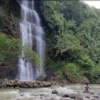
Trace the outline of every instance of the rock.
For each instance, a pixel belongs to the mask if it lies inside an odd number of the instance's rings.
[[[20,96],[24,96],[24,94],[20,94]]]
[[[65,97],[67,98],[62,98],[59,100],[72,100],[72,99]]]
[[[92,96],[95,98],[99,98],[99,96]]]
[[[48,87],[52,85],[50,82],[42,81],[44,82],[40,81],[32,82],[31,80],[30,82],[24,81],[26,82],[20,81],[12,80],[9,80],[5,81],[0,84],[0,88],[5,88],[6,87],[13,88],[11,87],[16,88],[35,88],[44,87]]]
[[[46,87],[52,86],[51,85],[51,83],[49,82],[43,82],[43,86]]]
[[[86,96],[86,98],[91,98],[88,96]]]
[[[83,100],[83,98],[81,97],[75,97],[75,100]]]
[[[38,87],[38,83],[34,83],[33,86],[34,88]]]
[[[68,96],[72,99],[75,99],[75,96]]]
[[[16,66],[15,68],[16,65],[18,60],[15,58],[13,58],[13,59],[9,61],[4,61],[6,62],[2,65],[0,65],[0,78],[2,79],[6,78],[9,79],[14,79],[16,75],[15,76],[16,72]],[[3,81],[4,81],[5,80],[3,80]]]
[[[92,95],[95,93],[91,92],[89,93]]]
[[[79,82],[82,83],[90,83],[88,79],[84,76],[83,78],[82,76],[82,80],[81,78]]]
[[[18,21],[11,18],[5,17],[4,18],[4,25],[2,27],[2,31],[8,35],[10,35],[14,37],[19,37],[19,25]]]
[[[96,84],[100,84],[100,77],[96,82]]]
[[[46,75],[40,75],[42,76],[38,76],[36,80],[39,81],[45,81],[46,79]]]
[[[66,94],[65,94],[61,97],[70,97]]]
[[[69,98],[76,100],[83,100],[83,98],[78,94],[72,94],[68,96],[71,97]]]
[[[71,74],[71,73],[64,71],[63,74],[67,81],[68,79],[69,82],[76,83],[90,83],[88,79],[84,76],[76,78],[73,78]]]
[[[53,94],[58,94],[57,90],[53,90],[52,93]]]

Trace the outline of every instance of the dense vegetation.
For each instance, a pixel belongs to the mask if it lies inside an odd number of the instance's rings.
[[[18,68],[17,69],[18,65],[18,58],[21,57],[21,58],[26,60],[27,61],[31,61],[33,65],[34,64],[39,64],[40,62],[39,58],[35,52],[30,48],[25,45],[26,46],[21,46],[21,42],[19,38],[19,29],[20,13],[20,4],[19,6],[18,1],[14,0],[13,1],[9,0],[3,1],[5,0],[0,0],[0,78],[13,78],[13,80],[16,76]],[[21,55],[22,51],[21,53],[22,49],[24,51],[24,55],[23,56]]]
[[[19,45],[20,41],[19,43],[19,39],[16,39],[9,37],[3,33],[0,33],[0,65],[6,62],[3,61],[9,61],[13,58],[16,57],[14,58],[18,57],[18,53]]]
[[[100,9],[97,9],[89,6],[77,0],[62,0],[64,1],[58,0],[51,0],[53,1],[48,0],[44,0],[41,4],[41,11],[39,6],[38,8],[37,6],[37,10],[42,12],[39,12],[41,18],[45,33],[45,38],[47,46],[46,67],[48,69],[53,70],[55,75],[59,78],[63,78],[64,76],[65,71],[73,81],[73,79],[77,80],[85,76],[86,77],[92,82],[100,78],[100,27]],[[10,36],[8,36],[1,32],[0,35],[0,64],[1,64],[6,60],[4,59],[9,60],[15,58],[13,57],[18,57],[19,50],[21,46],[20,47],[20,43],[19,39],[13,38]],[[0,0],[0,11],[1,9],[0,16],[0,32],[4,22],[4,18],[8,17],[13,19],[16,20],[20,19],[20,7],[17,1],[16,0],[10,1],[12,0]],[[29,48],[25,47],[21,48],[26,52],[27,52],[24,58],[29,58],[25,60],[30,60],[33,62],[38,62],[34,59],[36,58],[38,59],[37,55]],[[37,3],[38,5],[38,0]]]
[[[45,21],[45,28],[46,36],[47,44],[48,42],[47,48],[49,47],[47,54],[47,61],[46,61],[48,68],[51,68],[56,71],[58,76],[63,77],[63,73],[66,69],[67,72],[70,72],[71,76],[76,76],[76,79],[81,76],[85,76],[91,81],[98,78],[100,70],[100,26],[100,10],[95,8],[90,7],[87,5],[77,0],[70,0],[72,1],[65,0],[63,1],[57,0],[53,1],[44,1],[42,9]]]

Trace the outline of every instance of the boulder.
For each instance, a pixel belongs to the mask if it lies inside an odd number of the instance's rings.
[[[12,81],[8,80],[7,80],[1,83],[0,84],[0,88],[11,88],[9,87],[14,88],[35,88],[44,87],[48,87],[52,85],[52,83],[44,81],[43,82],[41,81],[34,81],[36,82],[30,81],[31,82],[23,81],[10,80]]]
[[[58,94],[57,90],[53,90],[52,93],[53,94]]]
[[[83,76],[79,81],[79,83],[90,83],[88,79],[86,78],[88,77]]]
[[[65,94],[61,97],[69,97],[69,95],[67,94]]]
[[[99,96],[92,96],[95,98],[99,98]]]
[[[16,20],[11,18],[5,17],[4,18],[4,23],[2,27],[2,32],[7,33],[5,34],[10,35],[14,37],[19,37],[19,22]]]
[[[83,98],[81,97],[75,97],[75,100],[83,100]]]
[[[33,86],[35,88],[39,87],[38,86],[38,83],[34,83]]]
[[[45,75],[38,76],[36,80],[39,81],[45,81],[46,79],[46,75],[44,74]]]
[[[100,84],[100,79],[99,77],[96,81],[96,84]]]
[[[82,100],[84,99],[80,96],[82,95],[76,94],[71,94],[68,96],[72,99],[77,100]]]
[[[90,96],[86,96],[86,98],[90,98]]]
[[[67,80],[72,83],[90,83],[88,79],[84,76],[77,77],[77,78],[72,77],[71,73],[64,71],[63,73],[66,79]]]
[[[45,82],[44,80],[43,85],[44,87],[48,87],[52,85],[51,84],[50,82]]]

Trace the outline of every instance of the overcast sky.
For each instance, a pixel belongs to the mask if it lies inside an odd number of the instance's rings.
[[[100,9],[100,0],[80,0],[86,3],[91,6],[93,6]]]

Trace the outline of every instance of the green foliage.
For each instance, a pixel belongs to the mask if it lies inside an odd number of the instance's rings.
[[[73,55],[76,51],[78,53],[82,48],[80,44],[80,43],[79,39],[78,41],[76,37],[70,34],[62,34],[57,37],[57,42],[56,46],[57,52],[62,54],[63,53],[68,51],[72,53],[73,51]]]
[[[14,57],[17,57],[19,52],[20,43],[19,39],[10,38],[3,33],[0,33],[0,63],[4,62],[2,61],[6,59],[7,60],[9,60]]]
[[[95,80],[99,79],[100,75],[100,64],[96,65],[95,66],[93,69],[92,76],[92,80],[97,81]]]
[[[37,54],[30,48],[26,46],[25,46],[22,48],[24,55],[22,55],[22,58],[26,60],[27,61],[29,61],[33,63],[34,64],[40,64],[41,61],[40,60]]]
[[[66,62],[64,61],[55,61],[50,58],[51,57],[46,57],[46,63],[47,67],[53,70],[54,71],[56,71],[54,73],[56,74],[57,78],[63,78],[63,67],[65,66]]]
[[[47,56],[46,59],[46,63],[48,66],[47,67],[52,69],[56,69],[54,70],[62,68],[65,64],[65,61],[55,61],[51,59],[51,58]]]
[[[4,59],[3,55],[0,54],[0,65],[1,65]]]
[[[79,71],[79,66],[74,63],[68,63],[64,61],[54,61],[48,57],[47,56],[46,62],[48,66],[48,68],[50,68],[54,70],[58,78],[63,78],[64,77],[63,74],[65,72],[69,73],[71,78],[76,78],[76,79],[80,78],[81,75],[82,77],[81,71]]]
[[[79,69],[78,65],[77,65],[74,63],[67,63],[64,67],[64,69],[63,70],[68,72],[69,73],[70,73],[72,78],[77,78],[78,79],[81,75],[81,71]]]
[[[62,34],[63,32],[64,30],[65,32],[65,25],[66,21],[65,18],[64,18],[62,13],[59,13],[58,9],[60,8],[57,6],[62,6],[61,2],[60,4],[59,1],[51,1],[53,2],[49,1],[44,1],[44,5],[42,9],[43,9],[43,15],[45,16],[45,20],[47,25],[45,26],[48,26],[49,30],[47,28],[46,32],[47,30],[47,33],[51,32],[49,33],[51,34],[46,34],[47,39],[48,39],[52,46],[53,43],[53,47],[56,42],[55,38],[56,40],[55,35]],[[52,37],[51,38],[51,39],[48,38]]]
[[[46,33],[46,38],[47,42],[49,45],[50,51],[48,48],[48,56],[49,56],[55,61],[49,60],[51,61],[47,60],[47,67],[49,63],[49,67],[51,68],[51,65],[56,71],[57,65],[55,64],[62,64],[62,62],[67,62],[65,63],[71,62],[71,64],[68,64],[68,66],[72,66],[67,68],[69,68],[74,69],[70,72],[74,74],[79,72],[78,71],[79,69],[81,74],[87,76],[91,80],[94,75],[92,74],[97,72],[97,68],[95,66],[99,64],[100,62],[100,19],[100,10],[90,7],[82,2],[79,2],[79,0],[73,0],[75,1],[70,0],[66,0],[62,1],[58,0],[51,1],[53,2],[46,0],[48,1],[44,1],[44,4],[42,8],[43,12],[43,15],[46,22],[46,25],[44,25],[46,30],[45,30],[47,34]],[[67,67],[67,63],[62,66],[57,67],[59,68],[58,73],[62,78],[62,68],[64,68],[63,66],[66,65]],[[74,75],[77,76],[77,75],[78,74]]]
[[[83,3],[78,0],[62,0],[64,1],[59,0],[55,0],[51,1],[47,0],[43,0],[43,5],[41,5],[41,13],[46,34],[47,45],[48,45],[47,51],[46,66],[56,71],[58,76],[61,78],[63,77],[63,71],[69,72],[73,78],[76,77],[83,75],[87,76],[90,80],[94,77],[100,77],[99,74],[100,70],[99,72],[100,66],[99,68],[100,60],[100,9],[97,9],[89,6]],[[36,54],[32,49],[25,46],[22,48],[19,44],[19,40],[7,37],[7,36],[1,33],[0,34],[0,63],[2,63],[5,59],[9,59],[17,55],[19,50],[19,48],[24,51],[25,55],[23,58],[34,63],[41,63],[41,62]],[[5,10],[5,14],[13,18],[13,16],[18,16],[19,14],[19,8],[16,2],[16,0],[0,0],[0,4]],[[3,16],[1,11],[0,16],[0,26],[4,25],[3,24]],[[9,6],[13,4],[15,5],[11,6]]]
[[[57,78],[61,79],[64,78],[62,69],[60,69],[56,72]]]
[[[21,54],[20,58],[21,57],[27,61],[30,61],[34,64],[40,64],[41,61],[40,60],[36,53],[30,48],[25,46],[23,48],[21,45],[19,39],[11,38],[4,34],[5,33],[0,33],[0,64],[2,64],[4,60],[9,60],[15,58],[17,58],[21,52],[22,49],[24,54],[23,57]]]
[[[0,0],[0,5],[1,9],[0,9],[2,13],[3,11],[3,13],[6,17],[10,17],[11,18],[12,16],[12,19],[19,19],[20,15],[20,5],[19,5],[17,0]]]
[[[89,57],[90,56],[85,55],[81,55],[79,60],[78,61],[79,67],[80,65],[80,70],[82,73],[83,74],[87,76],[87,78],[89,74],[90,76],[92,73],[93,68],[95,64]]]

